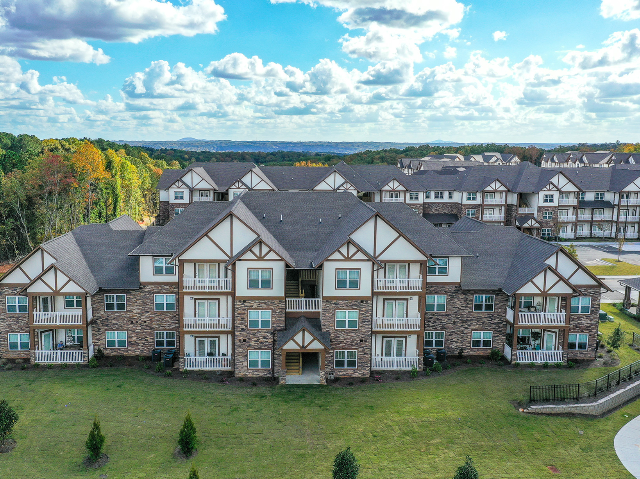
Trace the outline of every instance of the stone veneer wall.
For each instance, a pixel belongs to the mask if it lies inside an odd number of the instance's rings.
[[[517,205],[509,204],[507,204],[505,210],[505,225],[508,226],[516,226]]]
[[[407,206],[408,206],[419,214],[422,215],[424,211],[424,205],[422,204],[407,204]]]
[[[464,355],[489,355],[490,348],[471,348],[471,331],[492,331],[493,342],[492,347],[503,351],[507,324],[506,319],[506,312],[508,301],[508,296],[502,292],[492,291],[463,291],[459,285],[439,285],[435,283],[427,284],[427,295],[436,294],[446,294],[447,298],[446,312],[426,312],[425,317],[425,331],[445,331],[445,349],[449,355],[457,355],[461,349]],[[473,300],[475,294],[488,294],[495,295],[494,312],[473,312]]]
[[[30,333],[29,322],[29,313],[7,313],[6,308],[6,296],[16,296],[21,287],[4,287],[0,289],[0,357],[11,359],[29,359],[29,351],[9,351],[8,346],[8,333]]]
[[[423,213],[436,214],[455,214],[459,216],[463,215],[462,210],[462,206],[460,203],[446,202],[424,202]]]
[[[285,330],[285,300],[262,299],[260,300],[235,300],[234,329],[235,333],[234,352],[235,375],[243,377],[267,377],[278,376],[282,373],[281,369],[282,363],[281,354],[275,352],[275,331]],[[248,369],[248,350],[272,350],[272,369]],[[272,310],[271,329],[248,329],[248,310]]]
[[[536,215],[536,219],[540,225],[540,228],[551,228],[552,237],[559,233],[558,222],[558,206],[539,206],[538,211]],[[551,220],[547,220],[543,219],[543,213],[546,211],[550,211],[554,214]]]
[[[570,315],[570,321],[569,334],[574,333],[588,333],[588,349],[584,351],[568,350],[567,355],[568,360],[577,359],[585,360],[586,359],[595,359],[595,349],[599,324],[600,296],[600,288],[579,288],[581,295],[591,297],[591,310],[590,314],[576,314],[574,313]]]
[[[336,377],[367,377],[371,374],[372,328],[372,301],[348,300],[322,300],[321,322],[323,331],[330,332],[331,350],[327,352],[325,359],[325,371],[328,376],[332,374]],[[358,329],[335,329],[335,314],[336,310],[359,310]],[[335,350],[357,350],[357,369],[335,369],[334,364],[334,354]]]
[[[477,220],[481,220],[481,205],[462,205],[461,216],[467,216],[467,210],[475,210],[475,215],[469,217]]]
[[[92,332],[92,339],[95,349],[101,348],[107,356],[134,355],[150,356],[152,351],[155,347],[155,331],[176,331],[176,348],[178,351],[180,346],[179,327],[179,312],[180,305],[176,285],[142,285],[139,290],[120,290],[100,291],[92,297],[93,320],[90,324]],[[104,311],[104,294],[126,294],[126,311]],[[176,311],[154,311],[154,294],[176,294]],[[106,348],[106,331],[127,331],[127,348]]]
[[[159,201],[159,207],[158,214],[155,219],[155,226],[163,226],[174,217],[174,210],[177,208],[184,208],[188,207],[190,203],[176,204],[172,204],[167,201]]]

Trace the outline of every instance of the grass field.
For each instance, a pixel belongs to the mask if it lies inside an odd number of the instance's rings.
[[[612,263],[611,266],[607,265],[587,266],[588,269],[594,274],[600,276],[623,276],[640,275],[640,265],[635,265],[622,261],[618,262],[616,258],[602,258],[602,260]]]
[[[0,398],[7,398],[21,416],[13,435],[19,444],[11,453],[0,455],[0,478],[95,478],[104,473],[110,478],[186,478],[191,462],[199,469],[201,478],[330,478],[333,455],[349,445],[362,465],[360,478],[451,478],[467,453],[472,456],[483,478],[538,478],[552,476],[546,466],[557,466],[564,478],[631,478],[618,460],[613,447],[613,437],[626,422],[640,414],[640,400],[601,419],[531,416],[519,412],[511,402],[525,398],[529,385],[580,381],[594,378],[611,370],[602,368],[568,369],[495,366],[485,365],[457,367],[447,373],[407,382],[396,381],[340,387],[302,386],[233,386],[216,383],[158,376],[142,370],[119,368],[77,369],[40,369],[0,371]],[[110,461],[103,469],[86,471],[80,464],[85,454],[83,445],[95,414],[100,419]],[[179,428],[188,409],[192,413],[201,443],[194,461],[184,462],[172,458]],[[640,359],[640,354],[626,346],[619,352],[622,363]],[[640,332],[636,322],[614,314],[626,330]]]

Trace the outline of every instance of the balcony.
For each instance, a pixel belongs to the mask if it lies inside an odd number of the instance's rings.
[[[576,237],[574,232],[561,232],[557,235],[561,238],[568,239],[573,239]]]
[[[34,312],[33,325],[48,325],[52,326],[61,325],[82,325],[82,312]]]
[[[593,218],[593,220],[596,221],[609,221],[613,220],[613,216],[611,215],[595,215],[594,213]]]
[[[529,362],[538,363],[558,363],[563,361],[562,354],[562,350],[518,350],[516,360],[521,363],[531,363]]]
[[[193,201],[196,202],[210,202],[214,201],[214,200],[213,196],[205,197],[194,196]]]
[[[505,198],[501,198],[487,199],[485,198],[484,200],[484,204],[505,204]]]
[[[592,237],[602,237],[609,238],[614,236],[614,233],[611,231],[593,231],[591,234]]]
[[[640,217],[638,216],[620,216],[619,221],[620,222],[638,222],[640,219]]]
[[[206,292],[217,291],[232,291],[232,280],[228,278],[210,279],[212,278],[183,278],[183,291],[202,291]]]
[[[537,211],[536,210],[535,208],[525,207],[519,207],[517,211],[519,215],[520,214],[533,214]]]
[[[232,370],[232,361],[230,357],[222,356],[210,356],[206,357],[184,357],[184,368],[190,370]]]
[[[559,201],[559,205],[577,205],[577,201],[579,201],[575,198],[570,198],[566,199],[560,198]]]
[[[527,312],[519,312],[518,317],[518,325],[544,326],[561,326],[566,324],[566,313]]]
[[[592,219],[591,215],[578,215],[578,220],[581,221],[590,221]]]
[[[568,216],[558,216],[558,221],[561,222],[572,222],[576,221],[576,215],[572,216],[566,215]]]
[[[373,322],[372,329],[382,331],[419,331],[421,319],[419,318],[396,318],[376,317]]]
[[[186,331],[203,331],[232,330],[232,318],[214,317],[184,317],[184,325],[183,329]]]
[[[588,231],[577,231],[576,236],[577,237],[590,237],[590,232]]]
[[[627,239],[638,239],[639,236],[638,233],[625,233],[624,236]]]
[[[505,215],[483,215],[482,219],[484,220],[482,221],[504,221],[505,217]]]
[[[374,356],[372,359],[372,365],[371,369],[376,370],[410,370],[414,367],[418,368],[418,357],[388,357]]]
[[[83,363],[83,350],[35,350],[35,363]]]
[[[319,298],[286,298],[286,311],[291,312],[306,312],[304,311],[320,312],[322,309],[322,300]]]
[[[374,291],[421,291],[422,285],[422,281],[421,277],[416,279],[375,279],[374,287]]]
[[[620,205],[640,205],[640,199],[634,198],[636,199],[621,199],[620,201]]]
[[[396,202],[400,203],[404,202],[402,198],[383,197],[382,200],[382,202]]]

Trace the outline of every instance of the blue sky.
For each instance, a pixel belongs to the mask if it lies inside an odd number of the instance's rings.
[[[640,0],[530,1],[500,0],[468,2],[453,0],[132,0],[0,0],[0,130],[48,137],[83,136],[131,140],[171,140],[187,136],[210,139],[261,140],[403,141],[426,142],[438,139],[473,142],[559,142],[640,141]]]

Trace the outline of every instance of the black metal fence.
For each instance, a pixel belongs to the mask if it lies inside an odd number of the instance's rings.
[[[635,333],[637,332],[632,332],[632,346],[637,347],[640,345],[640,334]]]
[[[624,382],[632,379],[640,374],[640,360],[594,380],[583,383],[550,385],[542,386],[530,386],[530,402],[572,400],[578,400],[584,397],[594,397],[603,392],[614,388]]]

